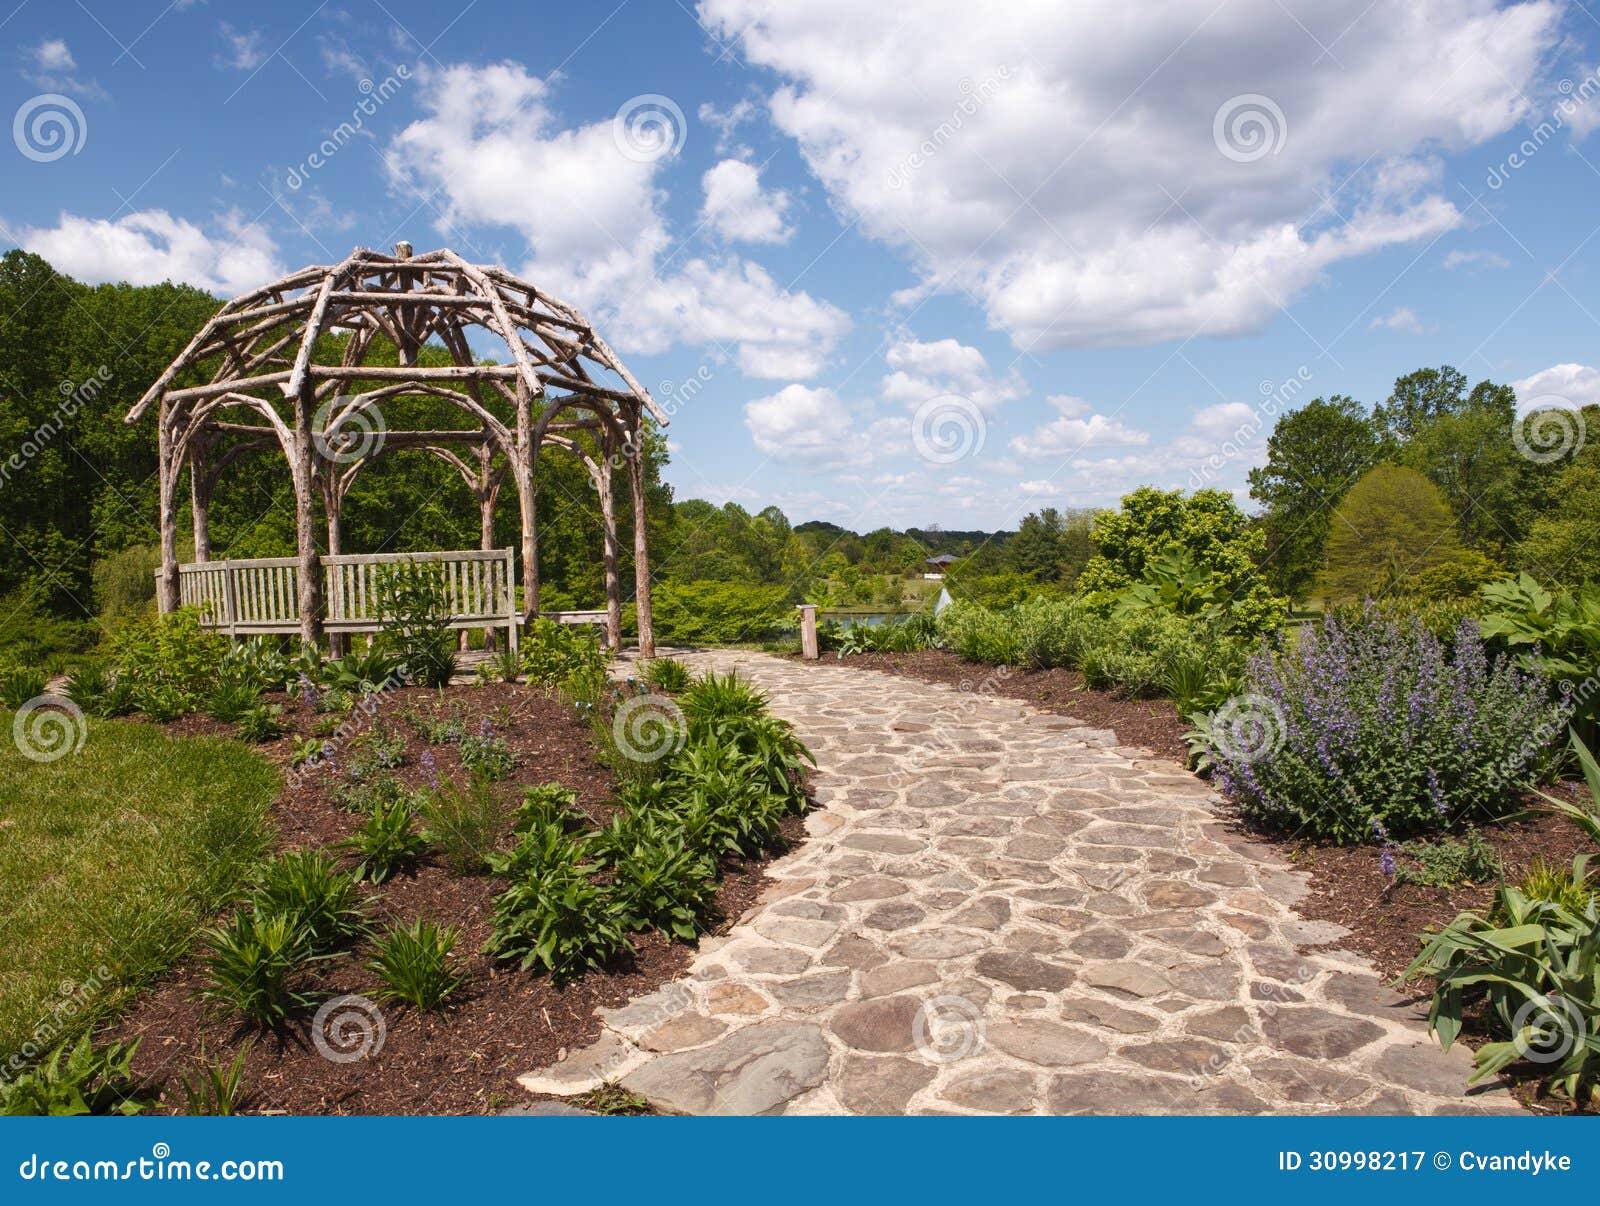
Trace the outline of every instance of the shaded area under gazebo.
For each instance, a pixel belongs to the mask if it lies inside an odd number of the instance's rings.
[[[625,472],[630,490],[638,638],[642,656],[653,656],[643,448],[644,412],[665,426],[668,418],[578,311],[498,267],[472,265],[447,248],[417,255],[403,242],[391,256],[360,247],[338,265],[309,267],[225,303],[128,413],[134,424],[155,403],[158,422],[160,567],[157,594],[162,613],[187,604],[202,606],[206,624],[236,633],[297,631],[306,643],[376,627],[373,576],[387,560],[436,561],[446,585],[453,627],[516,627],[540,614],[536,474],[539,449],[550,445],[580,458],[597,493],[603,530],[606,640],[620,648],[622,603],[614,473]],[[351,483],[379,454],[408,449],[423,451],[454,466],[478,503],[482,544],[474,551],[351,555],[342,552],[341,514]],[[295,497],[295,557],[212,561],[208,514],[213,491],[239,456],[277,447],[288,460]],[[493,518],[507,476],[518,491],[522,603],[515,602],[515,552],[493,547]],[[392,428],[386,415],[413,401],[442,401],[466,419],[464,427]],[[196,562],[180,566],[177,558],[178,484],[188,469]],[[510,364],[476,363],[467,336],[474,326],[489,332],[508,350]],[[375,352],[392,348],[397,364],[368,362]],[[325,549],[318,547],[317,502],[325,517]],[[559,614],[569,620],[601,619],[597,612]],[[205,376],[203,384],[179,385],[184,376]]]

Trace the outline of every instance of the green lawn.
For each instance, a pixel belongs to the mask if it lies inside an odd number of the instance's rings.
[[[259,859],[271,832],[267,809],[279,786],[278,772],[246,746],[228,740],[173,738],[152,725],[92,720],[81,751],[49,763],[29,761],[10,739],[11,715],[0,709],[4,741],[0,745],[0,1068],[34,1036],[59,1038],[74,1031],[168,964],[185,948],[198,926],[233,894],[242,875]]]

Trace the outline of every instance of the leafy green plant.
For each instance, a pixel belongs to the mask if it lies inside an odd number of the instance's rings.
[[[308,948],[314,955],[329,952],[367,932],[367,904],[351,873],[340,871],[333,857],[323,850],[306,850],[283,853],[266,863],[258,875],[251,902],[259,913],[288,917],[304,934]]]
[[[653,1110],[647,1099],[609,1081],[596,1088],[570,1099],[579,1107],[599,1116],[638,1116],[652,1114]]]
[[[706,725],[727,721],[749,721],[765,716],[769,701],[749,680],[732,671],[725,675],[710,672],[693,682],[681,695],[679,703],[692,732]]]
[[[1514,887],[1532,904],[1548,904],[1577,915],[1584,914],[1596,897],[1596,890],[1589,864],[1590,855],[1575,855],[1570,867],[1552,864],[1541,856],[1535,858]],[[1491,919],[1502,926],[1506,920],[1502,913],[1491,914]]]
[[[461,766],[473,777],[493,781],[499,781],[509,776],[516,765],[516,758],[505,739],[496,735],[490,720],[486,716],[482,721],[478,733],[461,739],[459,746]]]
[[[406,740],[402,733],[391,732],[381,722],[375,721],[368,730],[348,742],[346,747],[349,758],[346,773],[353,779],[365,779],[400,767],[404,762]]]
[[[43,1061],[8,1082],[0,1081],[0,1116],[34,1116],[137,1115],[157,1105],[158,1099],[130,1069],[140,1042],[111,1042],[98,1048],[86,1032],[75,1043],[58,1045]]]
[[[19,667],[0,669],[0,704],[14,710],[20,708],[30,700],[44,693],[47,681],[43,670]]]
[[[112,685],[112,680],[106,665],[100,662],[84,662],[77,667],[67,677],[64,690],[66,697],[88,714],[94,716],[106,716],[110,714],[104,710]]]
[[[1564,817],[1583,831],[1595,844],[1600,845],[1600,767],[1589,747],[1575,730],[1569,734],[1570,745],[1580,767],[1590,794],[1588,803],[1568,801],[1542,793],[1543,809]]]
[[[1468,826],[1460,837],[1446,836],[1430,841],[1410,841],[1390,847],[1395,867],[1394,876],[1396,883],[1448,889],[1468,884],[1486,883],[1499,879],[1502,872],[1499,854],[1477,828]]]
[[[440,851],[449,870],[455,875],[476,875],[487,869],[489,855],[494,852],[505,818],[505,808],[489,781],[473,775],[464,789],[449,780],[441,780],[438,785],[422,795],[420,807],[424,839]]]
[[[645,661],[641,668],[641,675],[646,683],[661,691],[676,692],[684,690],[690,683],[692,676],[687,666],[675,659],[658,657]]]
[[[1600,671],[1600,584],[1587,583],[1570,592],[1549,591],[1524,571],[1516,576],[1489,583],[1482,588],[1481,632],[1485,638],[1501,642],[1516,653],[1524,666],[1576,688]],[[1600,694],[1592,691],[1578,698],[1574,722],[1581,740],[1592,748],[1600,738]]]
[[[328,742],[321,738],[313,736],[305,738],[296,738],[293,744],[290,762],[292,767],[298,767],[321,759],[328,750]]]
[[[521,669],[529,685],[548,687],[558,687],[574,674],[586,671],[604,671],[610,657],[599,644],[598,637],[584,626],[565,625],[545,617],[538,617],[528,625],[521,639]]]
[[[251,910],[238,912],[230,923],[210,929],[203,935],[209,950],[204,960],[207,976],[200,998],[208,1003],[236,1010],[247,1022],[261,1029],[275,1029],[283,1025],[290,1011],[307,1005],[313,999],[302,987],[308,968],[315,958],[308,933],[297,919],[283,914]]]
[[[349,695],[370,694],[401,682],[404,668],[402,656],[385,647],[381,641],[372,641],[365,650],[349,652],[338,658],[324,659],[318,663],[314,677],[314,682],[326,692],[339,692]]]
[[[224,723],[235,723],[248,711],[260,703],[260,691],[254,682],[223,678],[211,692],[206,705],[207,710],[214,719]]]
[[[183,608],[169,614],[132,623],[114,632],[110,643],[118,680],[124,682],[143,710],[145,699],[182,700],[169,706],[179,708],[178,714],[197,709],[221,677],[221,670],[230,645],[225,634],[201,628],[198,613],[194,608]]]
[[[626,936],[625,917],[615,901],[592,880],[594,868],[569,856],[551,859],[545,867],[519,875],[495,898],[491,934],[484,950],[495,958],[518,961],[522,969],[543,968],[558,985],[587,969],[598,969],[632,948]],[[528,835],[518,850],[537,844],[541,835]],[[569,849],[581,855],[581,846],[562,836]]]
[[[382,807],[410,800],[409,794],[396,776],[385,772],[370,777],[341,783],[334,793],[336,801],[347,810],[356,813],[370,814]]]
[[[276,639],[263,636],[252,636],[243,640],[231,643],[218,664],[218,680],[253,687],[257,693],[283,691],[293,678],[290,661],[283,654]]]
[[[465,714],[460,705],[455,705],[436,713],[427,713],[415,708],[407,710],[403,717],[422,741],[433,745],[454,744],[460,742],[467,732]]]
[[[760,641],[775,636],[793,623],[792,601],[787,587],[759,585],[751,582],[662,580],[651,590],[657,640],[684,645],[723,644]]]
[[[576,808],[578,793],[558,783],[552,782],[526,788],[517,811],[513,827],[516,832],[525,833],[553,826],[568,832],[579,830],[587,826],[589,818]]]
[[[170,683],[155,683],[135,688],[134,702],[137,709],[159,724],[177,720],[192,710],[198,701],[194,697]]]
[[[1481,999],[1497,1038],[1476,1050],[1473,1084],[1525,1060],[1548,1088],[1582,1105],[1600,1104],[1600,916],[1594,898],[1578,913],[1553,903],[1529,901],[1516,887],[1502,887],[1497,894],[1496,913],[1505,920],[1500,925],[1466,912],[1427,942],[1402,979],[1432,975],[1436,980],[1428,1026],[1447,1050],[1460,1035],[1468,1007]]]
[[[252,1044],[248,1040],[240,1047],[230,1065],[209,1060],[203,1041],[195,1070],[182,1074],[183,1112],[190,1116],[237,1116],[245,1102],[244,1072]]]
[[[407,561],[384,566],[377,576],[376,589],[381,628],[374,645],[386,656],[398,661],[411,682],[440,688],[448,685],[456,669],[454,639],[449,624],[449,597],[443,566],[436,562]]]
[[[631,817],[623,813],[608,827],[605,846],[613,873],[608,889],[626,928],[635,931],[657,928],[683,941],[693,941],[715,914],[716,866],[712,859],[692,847],[682,823],[664,823],[652,817]]]
[[[282,721],[283,709],[281,704],[258,704],[244,711],[238,719],[237,726],[240,737],[252,744],[273,740],[283,735],[284,728]]]
[[[463,984],[465,977],[453,964],[450,956],[459,935],[455,927],[442,927],[427,920],[418,920],[408,925],[396,926],[375,940],[373,956],[363,965],[383,980],[383,986],[374,993],[381,1000],[402,1001],[422,1010],[441,1009]]]
[[[478,666],[476,672],[480,682],[485,684],[498,682],[515,683],[521,674],[521,654],[513,654],[509,648],[503,648],[488,653]]]
[[[382,883],[397,872],[413,865],[427,851],[428,842],[413,828],[413,813],[410,801],[403,799],[393,802],[376,804],[363,825],[348,839],[338,844],[338,848],[354,854],[358,861],[353,873],[355,878],[377,884]]]

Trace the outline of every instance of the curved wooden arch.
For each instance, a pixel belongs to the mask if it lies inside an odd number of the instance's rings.
[[[548,443],[582,456],[599,495],[606,536],[608,616],[619,612],[613,470],[626,460],[634,515],[634,553],[641,653],[653,656],[643,465],[629,452],[647,415],[665,426],[666,415],[579,311],[497,266],[474,265],[446,247],[417,256],[402,242],[391,255],[359,247],[337,264],[309,266],[224,303],[126,414],[130,424],[156,406],[162,563],[159,598],[163,611],[177,606],[176,493],[180,472],[190,469],[198,557],[209,560],[206,509],[223,466],[246,450],[278,445],[288,461],[295,490],[301,629],[306,642],[320,640],[323,606],[314,496],[320,491],[328,512],[328,551],[339,549],[338,513],[345,492],[367,458],[388,449],[421,448],[454,464],[479,501],[483,539],[492,539],[492,511],[507,476],[519,491],[524,619],[537,615],[539,604],[535,480],[538,450]],[[456,430],[387,430],[386,439],[350,463],[329,450],[329,435],[383,413],[383,403],[406,396],[444,399],[474,425]],[[469,331],[487,331],[509,360],[502,364],[481,363],[472,355]],[[602,448],[598,461],[563,431],[594,430]],[[243,436],[212,464],[209,454],[223,431]],[[394,347],[396,364],[367,363],[382,344]],[[421,363],[424,346],[443,350],[448,363]],[[328,356],[330,335],[345,336],[337,356]],[[226,418],[234,410],[253,412],[247,424]],[[613,642],[620,640],[617,623],[607,625]]]

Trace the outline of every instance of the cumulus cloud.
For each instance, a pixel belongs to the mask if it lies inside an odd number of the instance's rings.
[[[783,217],[791,199],[781,190],[764,190],[761,184],[759,167],[736,159],[725,159],[706,172],[702,179],[704,198],[700,219],[726,240],[759,243],[785,243],[793,233]]]
[[[944,395],[960,395],[988,412],[1025,394],[1026,384],[1014,368],[1001,375],[993,372],[981,351],[952,338],[924,342],[902,331],[885,351],[885,361],[891,371],[881,381],[882,396],[887,400],[914,408],[932,398]]]
[[[1570,406],[1583,407],[1600,405],[1600,368],[1576,363],[1566,363],[1553,366],[1512,383],[1521,408]]]
[[[678,342],[726,350],[753,376],[809,378],[827,363],[850,322],[842,310],[801,290],[783,287],[757,263],[735,256],[696,259],[670,269],[664,266],[671,243],[658,176],[673,154],[644,154],[628,146],[611,117],[584,125],[564,125],[551,109],[550,85],[514,62],[487,65],[465,64],[419,69],[417,96],[424,115],[393,137],[386,155],[392,186],[429,199],[437,209],[437,227],[451,239],[460,228],[509,227],[524,236],[531,251],[523,268],[530,278],[604,323],[624,350],[658,352]]]
[[[159,209],[131,213],[114,220],[93,219],[62,212],[55,227],[22,229],[19,245],[46,258],[56,269],[91,283],[123,281],[136,285],[156,284],[166,280],[184,282],[227,297],[243,292],[286,273],[274,242],[267,230],[234,210],[215,219],[211,231]]]
[[[1130,6],[1120,0],[1029,0],[983,9],[961,0],[930,0],[911,23],[893,6],[827,1],[801,5],[772,0],[701,0],[698,14],[717,39],[737,38],[745,58],[781,76],[768,107],[834,201],[868,235],[900,250],[923,277],[915,294],[969,292],[982,301],[990,321],[1023,348],[1126,344],[1255,330],[1341,260],[1435,237],[1461,224],[1462,215],[1443,193],[1431,154],[1475,148],[1529,116],[1544,57],[1558,43],[1561,8],[1552,0],[1496,5],[1493,0],[1328,0],[1313,6],[1259,0]],[[1225,120],[1246,93],[1272,101],[1260,155]]]
[[[851,425],[851,419],[839,397],[832,389],[791,384],[774,394],[751,401],[744,408],[745,423],[758,450],[766,456],[789,460],[837,456],[847,447],[843,437]]]
[[[1069,395],[1052,395],[1045,400],[1057,411],[1057,417],[1026,435],[1013,438],[1010,442],[1011,451],[1020,456],[1032,458],[1069,456],[1091,447],[1143,445],[1149,442],[1149,433],[1129,426],[1114,417],[1094,412],[1088,401]]]
[[[47,38],[31,49],[31,55],[37,68],[42,71],[74,71],[77,65],[66,42],[58,38]]]
[[[265,61],[269,54],[264,45],[262,31],[254,29],[239,30],[224,21],[218,28],[223,45],[223,51],[218,57],[219,65],[239,70],[252,71]]]
[[[60,38],[46,37],[36,44],[23,49],[24,62],[28,65],[21,72],[24,78],[37,87],[51,91],[76,94],[101,99],[106,97],[106,92],[95,80],[79,78],[76,74],[78,66],[67,42]]]

